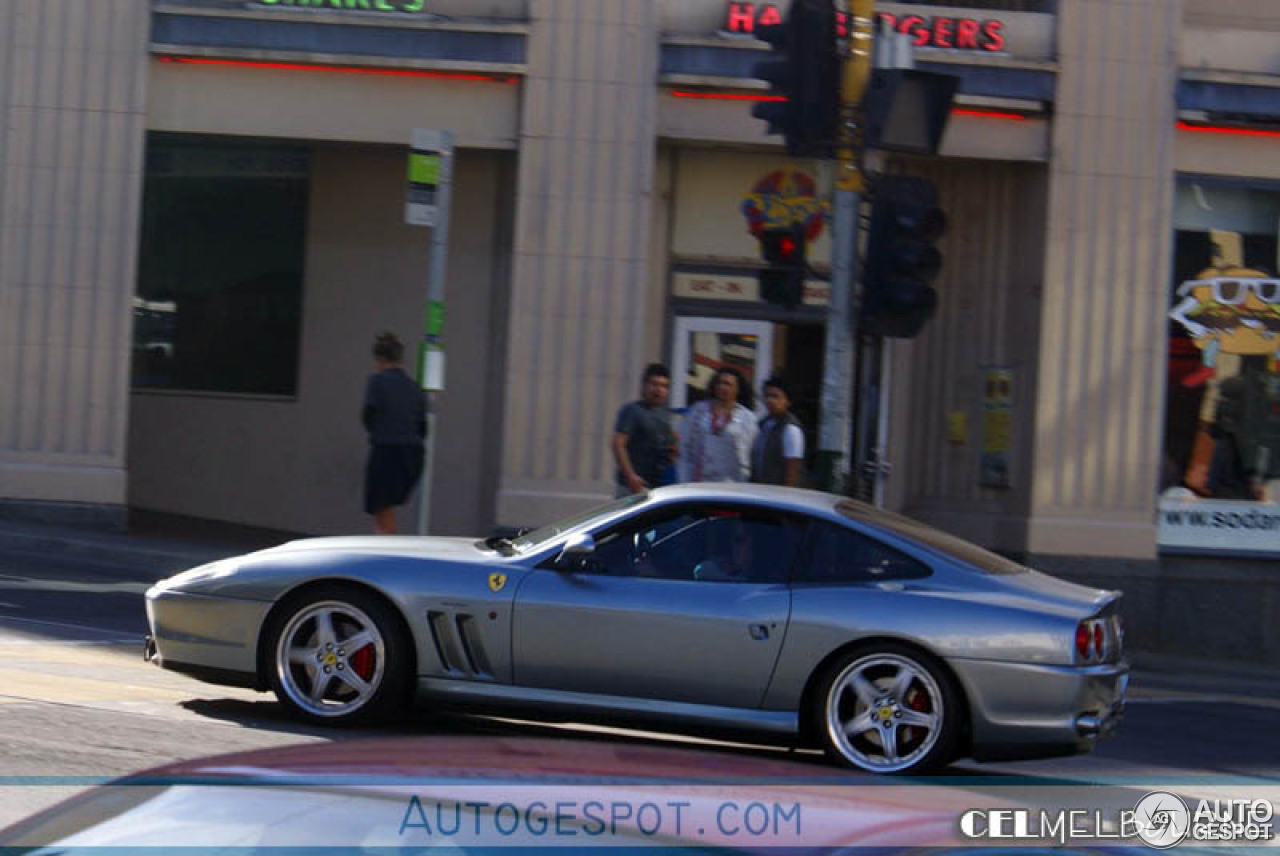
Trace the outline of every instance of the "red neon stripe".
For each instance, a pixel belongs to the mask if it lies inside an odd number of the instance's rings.
[[[346,66],[295,64],[241,60],[231,60],[185,57],[171,57],[166,56],[158,58],[161,62],[183,64],[275,69],[282,70],[315,71],[405,77],[445,78],[476,81],[512,83],[517,79],[512,76],[477,74],[454,72],[399,69],[383,69]]]
[[[714,92],[701,92],[677,90],[670,90],[670,94],[675,97],[708,100],[743,101],[754,101],[758,102],[771,101],[786,101],[785,96]]]
[[[1019,114],[995,111],[989,111],[973,109],[969,109],[953,108],[951,111],[952,115],[958,115],[985,118],[1018,121],[1026,121],[1029,117]]]
[[[1270,138],[1280,138],[1280,131],[1272,131],[1253,129],[1193,125],[1183,121],[1177,121],[1177,130],[1205,133]]]

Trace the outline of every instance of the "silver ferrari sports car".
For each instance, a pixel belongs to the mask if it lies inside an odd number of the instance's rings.
[[[514,538],[342,537],[303,540],[203,566],[162,581],[147,592],[147,656],[163,667],[215,682],[273,690],[281,703],[304,719],[332,723],[363,721],[404,709],[411,700],[466,710],[516,709],[523,716],[628,720],[715,730],[771,732],[822,745],[836,761],[876,773],[919,773],[959,758],[1016,759],[1086,752],[1120,719],[1128,679],[1117,593],[1091,589],[1052,578],[906,518],[827,493],[750,485],[676,485],[627,498]]]

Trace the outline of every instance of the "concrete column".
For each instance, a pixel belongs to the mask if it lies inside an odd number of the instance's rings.
[[[1174,155],[1175,92],[1181,0],[1059,0],[1059,78],[1053,133],[1043,305],[1041,310],[1032,504],[1027,549],[1034,553],[1144,557],[1154,555],[1157,478],[1162,448]]]
[[[505,414],[502,426],[504,451],[497,512],[500,525],[534,525],[595,502],[611,491],[612,465],[607,447],[617,406],[637,393],[642,365],[659,356],[647,350],[646,323],[651,312],[649,254],[654,175],[659,17],[656,0],[620,3],[591,0],[531,0],[527,75],[522,110]]]
[[[146,0],[7,0],[0,18],[0,262],[0,500],[74,502],[121,506],[125,498],[125,437],[132,309],[143,161],[150,3]]]

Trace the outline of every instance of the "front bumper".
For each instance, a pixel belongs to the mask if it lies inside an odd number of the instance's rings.
[[[1126,662],[1088,666],[1060,666],[969,660],[952,660],[953,665],[963,685],[970,705],[973,756],[979,760],[1048,757],[1089,752],[1098,740],[1112,735],[1123,717],[1130,670]]]
[[[146,610],[150,632],[144,645],[144,657],[164,668],[190,674],[212,682],[249,686],[257,686],[259,634],[272,603],[202,595],[154,587],[146,593]]]

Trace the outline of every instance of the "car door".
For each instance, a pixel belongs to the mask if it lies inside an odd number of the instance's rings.
[[[801,520],[767,510],[704,503],[666,508],[596,534],[596,552],[572,568],[557,567],[550,559],[523,579],[516,594],[513,628],[514,679],[519,686],[747,708],[761,705],[787,629],[791,594],[785,580],[804,533]]]

